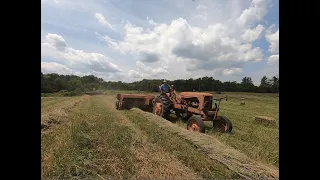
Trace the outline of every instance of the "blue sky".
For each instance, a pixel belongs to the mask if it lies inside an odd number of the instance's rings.
[[[138,80],[159,78],[172,80],[176,79],[193,78],[204,76],[211,76],[222,81],[240,81],[245,76],[249,76],[253,79],[254,83],[258,85],[263,75],[270,77],[279,75],[279,2],[274,0],[174,0],[42,0],[41,57],[41,69],[43,73],[75,74],[80,76],[92,74],[105,80],[130,82]]]

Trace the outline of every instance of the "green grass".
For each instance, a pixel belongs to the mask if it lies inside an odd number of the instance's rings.
[[[66,119],[62,121],[49,131],[41,134],[41,156],[42,179],[125,179],[138,178],[183,177],[181,173],[185,171],[198,177],[209,179],[217,178],[222,179],[240,178],[223,164],[208,158],[196,147],[187,141],[171,132],[162,129],[144,117],[133,111],[116,111],[114,107],[115,95],[119,93],[140,93],[135,91],[107,91],[105,96],[90,96],[67,111]],[[228,101],[222,101],[219,114],[229,118],[233,124],[233,134],[221,134],[208,128],[206,133],[217,138],[224,143],[231,146],[252,158],[261,162],[278,166],[279,161],[278,150],[278,141],[279,135],[278,131],[279,111],[278,95],[272,94],[228,93],[214,94],[215,97],[222,97],[228,94]],[[81,97],[46,97],[41,99],[42,115],[64,106],[72,101],[79,99]],[[275,126],[266,126],[254,122],[254,117],[259,115],[273,117],[277,122]],[[246,105],[240,105],[240,97],[246,97]],[[176,121],[178,125],[185,129],[186,125],[181,121]],[[160,161],[158,157],[170,157],[164,161]],[[173,169],[181,169],[175,175]],[[154,93],[139,92],[143,94],[158,94]],[[141,158],[149,161],[141,163]]]
[[[128,127],[118,124],[116,119],[111,112],[104,108],[102,104],[104,102],[98,97],[93,97],[88,100],[75,107],[69,115],[69,121],[59,125],[50,133],[46,134],[42,134],[41,140],[42,144],[42,178],[47,179],[93,178],[98,179],[102,177],[112,179],[118,179],[129,178],[135,174],[134,157],[130,147],[132,140],[132,132]]]
[[[207,133],[216,137],[223,142],[246,154],[252,158],[265,163],[274,165],[278,167],[279,165],[279,99],[278,94],[269,94],[247,93],[229,93],[217,94],[213,93],[215,98],[228,96],[228,101],[222,100],[220,107],[219,115],[227,117],[233,123],[233,130],[231,135],[219,133],[214,131],[210,128],[207,128]],[[254,122],[254,116],[267,116],[276,119],[276,126],[267,126]],[[245,97],[246,105],[240,105],[240,97]],[[180,125],[181,127],[186,128],[185,122],[177,121],[176,123]],[[210,127],[212,123],[206,122],[206,127]]]
[[[278,166],[279,166],[279,99],[278,94],[264,94],[234,93],[235,94],[229,93],[228,96],[229,97],[228,101],[222,102],[221,107],[220,115],[226,116],[232,121],[233,125],[233,136],[227,136],[224,134],[216,135],[220,140],[247,154],[251,157],[260,161]],[[262,116],[260,115],[270,117],[276,119],[276,126],[266,126],[259,124],[254,121],[254,116]],[[247,98],[245,105],[240,105],[239,97],[243,97]]]
[[[76,96],[74,97],[49,97],[41,98],[41,110],[47,112],[57,107],[61,107],[64,104],[66,104],[73,100],[76,100],[80,98],[80,96]]]

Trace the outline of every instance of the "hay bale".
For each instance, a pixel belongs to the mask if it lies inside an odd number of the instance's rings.
[[[241,98],[240,99],[240,105],[245,105],[245,100],[247,99],[243,97]]]
[[[272,117],[260,116],[256,116],[255,119],[256,122],[267,125],[275,125],[276,123],[275,119],[271,118]]]

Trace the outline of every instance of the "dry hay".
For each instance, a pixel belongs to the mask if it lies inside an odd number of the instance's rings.
[[[66,119],[67,115],[67,111],[76,106],[76,105],[84,100],[88,99],[89,95],[85,95],[81,97],[79,98],[81,99],[73,100],[69,103],[65,105],[55,109],[49,112],[41,114],[41,131],[44,132],[49,129],[55,124],[57,124],[61,123],[62,120]]]
[[[177,179],[202,179],[191,169],[187,167],[174,156],[169,153],[164,151],[162,147],[148,141],[148,135],[138,127],[135,124],[119,111],[116,110],[113,103],[114,99],[109,97],[106,97],[105,105],[111,110],[115,110],[114,115],[117,116],[117,120],[119,124],[130,127],[133,131],[135,135],[135,139],[132,143],[132,149],[137,159],[137,161],[134,166],[136,166],[138,170],[138,175],[134,178],[141,179]]]
[[[131,110],[139,113],[144,116],[149,120],[158,125],[159,127],[171,132],[183,138],[198,148],[201,152],[205,154],[210,158],[218,161],[225,165],[230,169],[238,174],[242,177],[248,179],[261,179],[259,178],[268,179],[279,179],[279,173],[278,169],[274,166],[266,165],[251,159],[249,157],[233,148],[226,145],[222,143],[213,136],[196,132],[189,131],[178,126],[160,117],[153,114],[141,111],[140,109],[135,108]]]
[[[255,119],[256,122],[266,125],[275,125],[276,123],[275,119],[271,118],[272,117],[260,116],[256,116]]]
[[[247,99],[243,97],[241,98],[240,99],[240,105],[245,105],[246,104],[245,100]]]

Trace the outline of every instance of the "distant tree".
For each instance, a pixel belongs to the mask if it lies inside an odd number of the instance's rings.
[[[263,76],[261,80],[260,87],[269,87],[268,78],[265,76]]]
[[[242,80],[241,84],[253,85],[253,81],[252,81],[251,77],[244,77]]]
[[[242,91],[247,92],[254,92],[256,89],[251,78],[252,77],[244,77],[242,80],[241,85]]]
[[[67,90],[69,95],[76,94],[80,94],[87,91],[97,90],[102,91],[106,89],[109,90],[129,90],[154,91],[158,92],[158,88],[162,83],[162,79],[143,79],[143,80],[130,83],[126,83],[121,81],[105,81],[92,75],[86,76],[81,77],[73,75],[61,75],[53,73],[51,74],[43,74],[41,71],[41,93],[49,93],[58,92],[62,90]],[[168,82],[174,85],[177,91],[192,91],[193,89],[198,90],[205,91],[214,91],[221,92],[225,91],[234,92],[275,92],[275,93],[279,92],[279,78],[274,76],[269,80],[265,75],[261,80],[259,87],[256,87],[253,83],[251,77],[244,77],[240,83],[227,81],[228,82],[223,82],[216,80],[211,77],[204,77],[196,79],[180,79]]]
[[[273,76],[271,80],[271,92],[276,93],[280,92],[279,91],[279,79],[275,76]]]
[[[271,85],[270,84],[269,79],[265,76],[263,76],[260,82],[260,86],[258,88],[258,92],[265,93],[269,92],[270,90]]]

